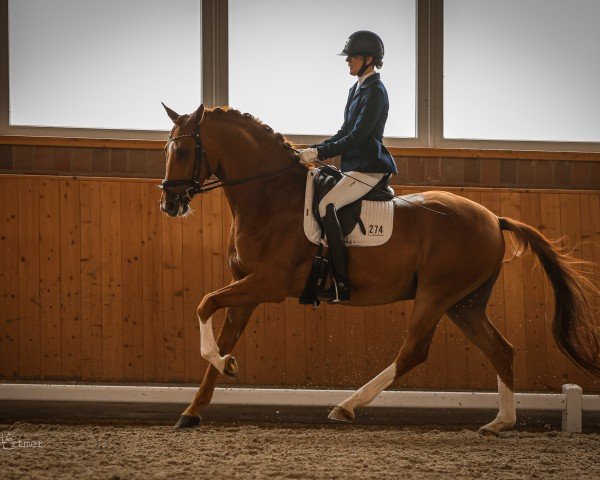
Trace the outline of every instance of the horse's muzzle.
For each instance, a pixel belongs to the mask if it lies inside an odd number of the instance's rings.
[[[183,215],[190,209],[188,203],[173,199],[167,197],[161,204],[161,210],[166,213],[171,217],[175,217]]]

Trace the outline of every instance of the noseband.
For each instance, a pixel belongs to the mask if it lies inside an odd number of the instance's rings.
[[[170,195],[176,200],[180,200],[188,202],[192,200],[193,196],[198,193],[202,192],[202,187],[199,182],[200,168],[200,160],[205,154],[205,152],[199,133],[193,134],[185,134],[174,137],[169,136],[167,143],[186,137],[193,137],[196,143],[194,161],[194,166],[192,176],[190,179],[176,180],[164,180],[157,186]],[[172,188],[181,187],[187,187],[184,192],[179,194],[172,190]]]

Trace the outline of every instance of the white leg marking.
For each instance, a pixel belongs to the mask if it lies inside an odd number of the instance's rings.
[[[499,411],[496,419],[480,428],[480,433],[488,432],[497,434],[502,431],[512,429],[516,422],[516,410],[513,390],[506,386],[498,375]]]
[[[201,348],[201,357],[208,361],[221,373],[224,371],[226,358],[220,356],[218,346],[215,340],[212,325],[212,317],[210,317],[204,324],[199,317]]]
[[[372,402],[374,398],[386,388],[394,381],[396,373],[396,364],[393,363],[370,381],[359,389],[351,396],[338,405],[329,415],[329,419],[342,420],[339,416],[338,412],[340,408],[345,410],[350,413],[352,418],[354,417],[354,408],[365,406]]]

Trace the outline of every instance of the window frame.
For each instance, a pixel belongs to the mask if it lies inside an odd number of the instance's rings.
[[[549,151],[600,152],[600,142],[578,142],[486,140],[443,138],[443,52],[444,0],[416,0],[416,76],[416,138],[384,137],[386,146],[402,148],[457,149],[536,151]],[[205,106],[228,105],[228,0],[198,0],[201,4],[201,70],[202,85],[201,98]],[[4,33],[0,38],[0,136],[15,136],[131,140],[164,140],[167,131],[47,127],[9,126],[8,0],[0,0],[0,25]],[[319,142],[328,137],[312,135],[285,135],[291,142],[304,145]]]
[[[5,27],[0,29],[4,34],[0,35],[0,85],[0,136],[18,136],[64,138],[99,139],[114,140],[139,140],[143,141],[154,140],[164,140],[169,130],[121,129],[36,126],[9,125],[10,98],[9,85],[9,43],[8,6],[9,0],[0,0],[0,27]],[[201,7],[200,11],[201,33],[201,50],[202,54],[201,75],[207,70],[202,49],[204,40],[204,23],[213,20],[209,17],[205,18]],[[197,0],[204,6],[205,1]],[[201,98],[206,99],[201,91]]]
[[[430,0],[434,6],[432,31],[436,33],[434,39],[435,46],[432,60],[433,70],[441,73],[434,78],[436,82],[434,96],[436,103],[441,107],[434,110],[435,123],[439,128],[432,129],[434,133],[430,147],[437,148],[455,149],[464,148],[486,150],[496,150],[494,149],[525,151],[531,150],[546,151],[553,151],[600,152],[600,142],[538,141],[498,140],[480,140],[443,137],[443,55],[444,45],[443,41],[444,33],[444,0]]]

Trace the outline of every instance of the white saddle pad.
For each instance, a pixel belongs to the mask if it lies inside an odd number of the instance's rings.
[[[363,234],[358,224],[354,228],[350,235],[346,237],[345,242],[347,246],[362,247],[378,246],[383,244],[389,240],[392,234],[393,226],[394,205],[392,200],[388,201],[368,201],[362,200],[361,218],[366,230],[366,234]],[[317,245],[321,243],[321,230],[313,214],[312,206],[314,187],[314,180],[318,172],[317,168],[312,168],[308,170],[305,195],[304,230],[309,241]],[[327,246],[326,238],[323,245]]]

